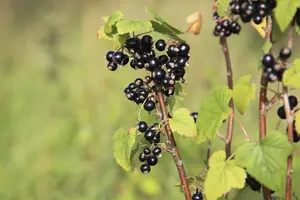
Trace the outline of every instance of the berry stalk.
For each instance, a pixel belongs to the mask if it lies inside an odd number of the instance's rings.
[[[229,103],[230,109],[231,107],[231,112],[228,119],[228,124],[226,140],[226,144],[225,148],[226,154],[226,158],[229,158],[231,154],[231,145],[233,132],[234,116],[234,106],[233,99],[231,99]],[[226,38],[222,37],[220,39],[220,43],[222,47],[223,52],[225,57],[227,74],[227,80],[229,89],[233,90],[233,85],[232,68],[229,51],[227,42]]]
[[[293,118],[291,114],[291,108],[288,95],[288,89],[287,87],[283,85],[283,89],[282,90],[283,94],[284,108],[286,117],[288,124],[288,139],[290,143],[293,143]],[[294,155],[290,154],[287,160],[287,165],[286,184],[286,189],[285,198],[286,200],[290,200],[291,199],[292,185],[292,174],[293,168],[292,164],[293,160],[293,156]],[[290,27],[290,29],[288,35],[288,48],[292,49],[293,39],[293,32],[294,28],[292,24]]]
[[[181,184],[183,187],[185,198],[187,200],[192,200],[191,194],[189,188],[189,187],[182,160],[181,159],[179,151],[176,145],[176,141],[175,140],[168,121],[168,114],[166,110],[166,106],[164,100],[164,96],[162,92],[158,90],[157,94],[158,100],[161,110],[164,123],[165,130],[167,134],[166,134],[170,143],[173,160],[177,168],[179,175],[181,183]]]
[[[260,140],[262,140],[266,135],[266,117],[267,113],[265,108],[268,102],[267,97],[267,95],[268,79],[263,69],[260,85],[261,84],[259,99],[259,128]],[[267,16],[267,26],[265,31],[266,33],[265,38],[265,42],[271,42],[272,30],[272,20],[271,16]],[[270,200],[271,198],[271,194],[269,189],[265,187],[263,187],[263,194],[264,200]],[[271,53],[271,48],[270,51]]]

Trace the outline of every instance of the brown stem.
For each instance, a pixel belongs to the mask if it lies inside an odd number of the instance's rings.
[[[291,110],[288,98],[288,89],[287,87],[283,85],[283,89],[282,94],[283,92],[283,98],[285,111],[286,117],[288,124],[288,139],[291,144],[293,141],[293,117],[291,114]],[[293,160],[293,156],[291,153],[288,157],[287,161],[287,165],[286,184],[286,188],[285,199],[287,200],[291,200],[292,184],[292,171],[293,169],[292,164]],[[291,50],[292,49],[293,39],[293,32],[294,28],[292,24],[290,27],[290,29],[288,35],[288,46]]]
[[[265,107],[268,101],[267,100],[267,93],[268,81],[266,75],[264,71],[262,71],[261,79],[260,84],[261,84],[259,98],[259,130],[260,140],[262,140],[266,135],[266,117],[267,113]],[[265,30],[266,33],[265,38],[265,42],[271,42],[272,30],[272,20],[271,16],[268,16],[267,19],[267,26]],[[263,187],[263,194],[264,200],[271,200],[271,195],[269,189],[265,187]],[[271,54],[271,50],[270,48],[270,52]]]
[[[229,115],[228,122],[227,132],[226,141],[225,152],[226,150],[226,158],[229,158],[231,154],[231,145],[233,132],[234,116],[234,104],[232,99],[230,99],[229,105],[231,109],[231,111]],[[220,42],[225,57],[227,74],[227,82],[229,89],[233,90],[233,80],[232,69],[229,51],[227,42],[226,38],[221,37]]]
[[[163,93],[159,91],[158,93],[157,91],[157,95],[161,110],[163,119],[164,121],[165,128],[169,142],[170,142],[172,155],[173,156],[173,160],[177,168],[179,175],[182,187],[183,187],[185,198],[187,200],[192,200],[191,195],[189,188],[189,187],[182,160],[181,159],[179,151],[176,145],[176,143],[168,121],[168,114],[166,110],[166,105],[165,105]]]

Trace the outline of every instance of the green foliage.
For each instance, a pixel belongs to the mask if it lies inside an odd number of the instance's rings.
[[[162,35],[177,41],[184,42],[184,40],[182,39],[167,26],[165,25],[167,24],[163,24],[153,20],[150,20],[151,23],[154,31],[161,34]]]
[[[285,71],[283,75],[283,81],[284,85],[288,86],[292,86],[296,88],[300,88],[300,59],[296,59],[293,63],[292,67],[291,67],[286,70]]]
[[[123,128],[119,128],[121,129],[117,130],[113,137],[114,141],[113,150],[114,148],[114,155],[117,162],[125,171],[129,171],[132,169],[132,165],[130,161],[130,156],[132,148],[135,142],[136,134],[136,128],[132,129],[128,132]]]
[[[188,109],[184,108],[179,108],[179,109],[175,111],[172,118],[170,119],[169,120],[170,125],[173,132],[176,132],[180,135],[188,137],[193,137],[197,136],[197,132],[195,124],[193,119],[190,115],[190,111]]]
[[[277,6],[275,9],[275,17],[278,24],[283,33],[290,24],[297,10],[297,7],[300,7],[300,0],[278,0],[277,2]]]
[[[248,107],[250,101],[255,99],[255,84],[250,83],[251,77],[251,75],[244,75],[237,81],[233,89],[233,97],[234,103],[237,108],[241,114],[245,114],[244,113]]]
[[[228,105],[229,102],[232,97],[232,92],[228,87],[224,86],[225,87],[219,87],[214,90],[212,95],[206,99],[202,105],[201,106],[198,113],[200,113],[197,120],[197,125],[198,137],[197,142],[201,142],[208,140],[206,139],[213,140],[216,134],[217,130],[221,125],[223,121],[227,118],[230,112],[230,109]]]
[[[273,45],[271,42],[265,42],[262,49],[264,54],[269,53],[269,52],[271,49]]]
[[[298,133],[300,133],[300,112],[298,111],[295,117],[295,127]]]
[[[277,191],[279,190],[282,182],[285,178],[285,174],[286,162],[288,155],[292,152],[293,148],[291,144],[288,142],[287,137],[283,134],[277,131],[273,131],[266,136],[264,138],[260,143],[252,142],[248,142],[244,144],[239,147],[236,153],[235,159],[237,164],[243,167],[256,179],[271,189]]]
[[[182,84],[178,82],[177,82],[174,87],[175,87],[174,95],[171,96],[167,98],[167,105],[170,111],[170,113],[173,113],[173,111],[179,109],[183,104],[183,98],[185,94],[184,95]]]
[[[133,32],[143,31],[147,32],[152,30],[152,25],[150,21],[146,20],[135,20],[123,19],[116,24],[119,35],[120,34],[132,33]]]
[[[217,12],[219,16],[223,17],[227,15],[228,13],[229,3],[230,5],[231,0],[217,0]]]
[[[113,13],[107,20],[106,24],[104,26],[104,31],[107,35],[111,35],[116,33],[116,31],[115,27],[116,23],[122,19],[123,19],[123,13],[119,11],[117,11]]]
[[[208,171],[207,176],[204,183],[204,189],[207,199],[208,200],[215,200],[222,196],[223,194],[228,192],[233,188],[243,188],[245,184],[246,174],[245,170],[236,164],[235,160],[226,160],[226,156],[225,151],[219,151],[212,154],[209,160],[209,165],[210,167]]]
[[[113,38],[113,47],[114,49],[118,49],[125,43],[128,38],[130,38],[130,34],[128,33],[124,33],[126,34],[119,35],[115,35]]]

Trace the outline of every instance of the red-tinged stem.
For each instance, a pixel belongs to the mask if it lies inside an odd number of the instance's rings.
[[[229,89],[233,90],[233,81],[232,68],[229,51],[227,42],[226,38],[221,37],[220,42],[224,55],[226,64],[227,76],[227,82]],[[226,154],[226,158],[229,158],[231,154],[231,145],[233,132],[234,116],[234,104],[232,99],[230,99],[229,105],[231,109],[231,111],[229,115],[228,122],[227,132],[225,150]]]
[[[165,105],[163,93],[159,91],[157,94],[158,100],[162,114],[162,116],[164,123],[165,129],[167,134],[166,134],[170,143],[172,156],[173,156],[173,160],[177,168],[179,175],[182,187],[183,187],[185,198],[187,200],[192,200],[191,194],[189,189],[189,185],[188,184],[187,179],[184,168],[179,151],[176,145],[176,142],[173,135],[170,125],[168,121],[168,114],[166,110],[166,105]]]
[[[291,110],[288,98],[288,89],[287,87],[283,85],[283,90],[282,92],[286,117],[288,124],[288,139],[291,144],[293,141],[293,117],[291,114]],[[291,200],[292,184],[292,174],[293,168],[292,164],[293,160],[293,156],[291,153],[288,157],[287,162],[287,166],[286,183],[286,187],[285,200]],[[292,49],[293,41],[293,34],[294,28],[292,24],[290,27],[290,29],[288,35],[288,46],[291,50]]]

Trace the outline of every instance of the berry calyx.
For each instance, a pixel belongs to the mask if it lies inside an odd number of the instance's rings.
[[[151,168],[149,164],[143,164],[142,166],[141,164],[140,171],[144,174],[148,174],[151,170]]]
[[[155,48],[159,51],[164,51],[166,47],[166,42],[162,39],[158,39],[160,40],[157,40],[155,44]]]
[[[145,110],[150,112],[150,111],[154,110],[155,106],[155,105],[154,101],[150,100],[147,100],[144,105],[144,108]]]
[[[157,156],[161,154],[162,151],[160,147],[155,147],[152,151],[153,155]],[[156,137],[156,136],[155,135],[155,137]]]
[[[145,132],[147,130],[148,126],[146,122],[142,121],[140,121],[137,126],[138,126],[138,130],[141,132]]]
[[[147,159],[147,163],[151,166],[155,166],[158,162],[158,158],[154,155],[150,155]]]
[[[279,59],[286,60],[291,56],[292,52],[290,48],[282,48],[280,51],[279,57],[281,58]]]

